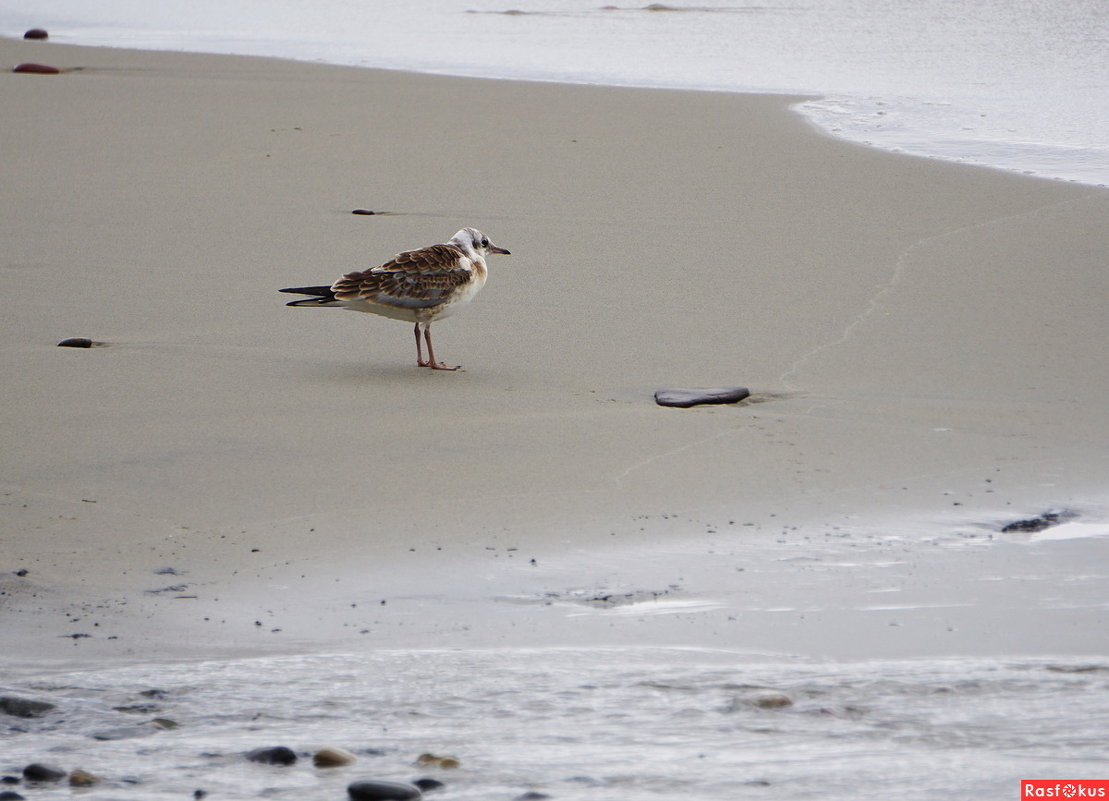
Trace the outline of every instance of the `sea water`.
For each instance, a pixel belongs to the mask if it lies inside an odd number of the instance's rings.
[[[94,4],[83,0],[0,0],[0,18],[9,36],[31,26],[47,27],[57,42],[261,55],[361,66],[498,78],[807,95],[797,108],[827,133],[888,149],[1100,185],[1109,184],[1109,9],[1104,0],[911,0],[800,0],[769,3],[617,0],[313,0],[106,0]]]
[[[59,709],[33,721],[8,718],[0,735],[0,770],[10,775],[32,761],[91,771],[104,782],[77,794],[65,784],[18,790],[33,799],[180,801],[202,790],[210,799],[343,799],[350,781],[436,779],[447,786],[430,796],[459,801],[511,801],[532,792],[563,801],[644,801],[682,798],[840,801],[970,799],[1017,799],[1020,778],[1104,778],[1109,720],[1109,660],[959,659],[825,663],[772,659],[711,649],[621,648],[372,651],[368,652],[7,674],[3,689],[55,702]],[[288,767],[254,764],[243,757],[251,748],[287,745],[301,756]],[[359,757],[355,765],[316,770],[309,755],[322,746],[341,746]],[[450,769],[417,764],[422,753],[456,758],[460,766]],[[789,698],[790,705],[772,705],[770,698]]]

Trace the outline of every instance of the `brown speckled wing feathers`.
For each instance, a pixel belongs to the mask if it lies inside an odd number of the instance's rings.
[[[447,299],[455,288],[470,281],[474,274],[462,265],[468,265],[464,252],[452,245],[441,244],[401,253],[385,264],[365,271],[347,274],[331,287],[338,300],[364,300],[377,303],[417,308],[437,305]]]

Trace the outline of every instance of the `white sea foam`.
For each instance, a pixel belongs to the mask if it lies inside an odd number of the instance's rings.
[[[226,52],[484,77],[811,95],[798,109],[827,132],[885,148],[1095,184],[1109,184],[1109,18],[1102,0],[986,0],[954,4],[945,0],[815,0],[802,4],[749,5],[733,2],[647,4],[638,1],[611,8],[600,0],[423,0],[368,3],[361,0],[269,0],[265,3],[217,0],[109,0],[94,4],[78,0],[0,0],[0,15],[12,36],[31,25],[48,27],[56,41],[147,48]]]

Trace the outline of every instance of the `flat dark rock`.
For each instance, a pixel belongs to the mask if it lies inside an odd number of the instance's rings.
[[[45,29],[39,28],[33,28],[28,30],[24,33],[23,38],[27,40],[44,40],[48,39],[48,33]]]
[[[58,347],[88,348],[92,348],[93,342],[91,339],[82,337],[66,338],[58,343]]]
[[[11,70],[15,73],[34,74],[58,74],[62,71],[56,67],[30,62],[25,62],[19,64]]]
[[[663,406],[679,407],[686,408],[702,404],[728,404],[738,402],[750,396],[749,388],[737,386],[729,387],[705,388],[667,388],[656,391],[655,396],[656,403]]]
[[[23,718],[29,718],[41,715],[55,708],[55,705],[47,702],[10,696],[0,696],[0,712]]]
[[[0,801],[24,801],[25,797],[17,792],[11,791],[0,792]]]
[[[362,208],[357,208],[352,210],[352,214],[359,215],[374,215],[377,213],[373,210]]]
[[[1036,517],[1017,521],[1006,525],[1001,529],[1001,533],[1035,533],[1063,523],[1077,516],[1075,513],[1066,511],[1058,512],[1050,511]]]
[[[422,794],[418,788],[409,784],[385,781],[371,780],[364,780],[352,783],[348,787],[348,793],[351,801],[413,801],[421,798]]]

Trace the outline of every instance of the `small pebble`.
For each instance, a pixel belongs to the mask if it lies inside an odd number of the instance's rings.
[[[67,772],[63,769],[55,765],[38,763],[34,763],[26,766],[23,770],[23,777],[25,781],[46,782],[54,782],[59,781],[67,776]]]
[[[318,768],[327,768],[344,766],[355,762],[357,758],[354,754],[347,750],[342,748],[329,746],[319,749],[313,756],[313,763]]]
[[[15,73],[38,74],[59,74],[61,71],[58,67],[29,62],[25,62],[18,65],[11,70]]]
[[[75,787],[89,787],[93,786],[102,780],[95,775],[81,769],[76,769],[69,774],[69,785]]]
[[[759,708],[768,709],[785,708],[793,705],[793,701],[786,694],[775,692],[767,692],[754,695],[748,698],[749,703]]]
[[[427,792],[441,789],[446,786],[444,782],[431,778],[421,778],[413,781],[412,784],[418,788],[423,792]]]
[[[27,40],[44,40],[48,39],[48,33],[45,29],[39,28],[33,28],[28,30],[24,33],[23,38]]]
[[[374,215],[377,213],[372,210],[361,208],[353,209],[351,213],[357,215]]]
[[[417,759],[417,763],[423,766],[443,768],[444,769],[453,769],[460,767],[460,760],[454,757],[448,756],[438,756],[428,753],[422,753]]]
[[[351,801],[413,801],[421,798],[422,794],[420,790],[413,785],[386,781],[364,780],[352,783],[348,787],[348,793]]]
[[[58,343],[58,347],[87,348],[91,348],[93,344],[92,339],[81,337],[77,337],[73,338],[68,338],[63,340]]]
[[[297,760],[297,756],[290,748],[283,746],[267,747],[254,749],[246,754],[246,758],[251,761],[264,764],[285,765],[289,765],[294,764]]]
[[[25,801],[25,797],[17,792],[11,791],[2,791],[0,794],[0,801]]]

